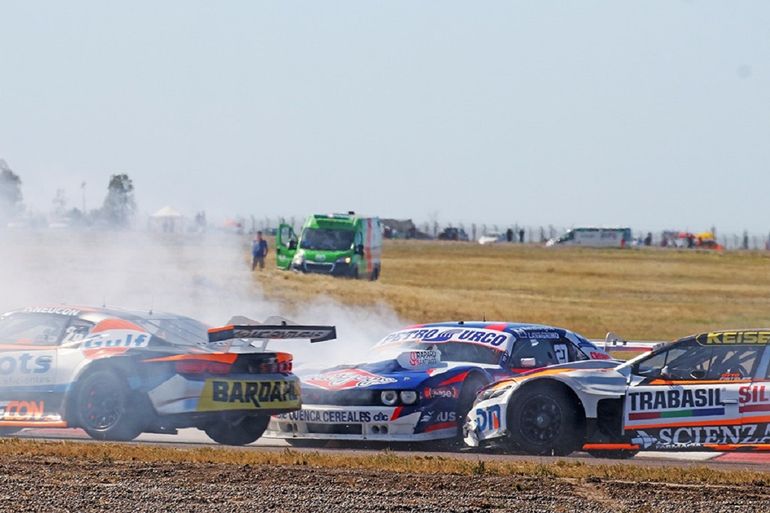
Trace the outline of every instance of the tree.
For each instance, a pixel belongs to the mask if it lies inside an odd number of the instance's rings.
[[[58,217],[63,217],[66,212],[67,202],[65,192],[63,189],[57,189],[56,194],[53,200],[53,214]]]
[[[111,176],[108,187],[108,193],[102,208],[102,216],[108,223],[117,226],[124,227],[128,225],[135,212],[136,207],[134,197],[134,187],[132,181],[127,174],[116,174]]]
[[[0,159],[0,215],[9,217],[18,211],[22,203],[21,180],[19,176],[14,173],[4,160]]]

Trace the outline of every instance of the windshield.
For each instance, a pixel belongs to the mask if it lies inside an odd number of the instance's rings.
[[[385,352],[395,357],[402,352],[414,350],[424,351],[430,349],[437,349],[441,354],[440,358],[442,362],[465,362],[483,364],[499,364],[503,353],[495,349],[478,344],[458,342],[450,342],[435,344],[431,344],[416,342],[403,344],[377,347],[376,350],[381,354]]]
[[[301,237],[300,248],[312,250],[332,250],[341,251],[351,249],[354,239],[355,232],[350,230],[322,229],[318,228],[306,228],[303,232]]]
[[[134,320],[133,322],[154,336],[156,336],[170,343],[178,345],[200,345],[208,343],[208,326],[193,319],[182,317],[175,317],[173,318],[163,318],[141,319]]]

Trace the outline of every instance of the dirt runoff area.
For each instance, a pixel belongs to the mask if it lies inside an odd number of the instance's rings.
[[[542,476],[502,476],[396,473],[383,471],[274,465],[240,465],[220,463],[113,461],[78,461],[71,458],[4,455],[0,465],[0,511],[61,512],[211,512],[410,512],[544,512],[765,512],[770,511],[770,487],[761,482],[741,486],[672,485],[604,480],[600,478],[570,479]]]

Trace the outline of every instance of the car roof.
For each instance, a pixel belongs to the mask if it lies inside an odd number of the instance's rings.
[[[168,319],[172,318],[185,319],[185,316],[163,312],[141,311],[132,310],[113,307],[99,307],[80,305],[72,305],[61,304],[57,305],[36,305],[23,308],[8,312],[8,314],[19,313],[41,313],[56,314],[80,318],[88,321],[95,322],[111,318],[117,318],[129,320],[134,319],[152,320],[153,319]]]
[[[573,333],[566,329],[547,325],[528,323],[519,323],[503,321],[452,321],[450,322],[443,322],[414,325],[404,329],[411,329],[441,327],[450,328],[454,327],[459,328],[470,328],[489,329],[507,332],[517,336],[517,330],[524,330],[526,331],[533,330],[556,331],[566,333]]]

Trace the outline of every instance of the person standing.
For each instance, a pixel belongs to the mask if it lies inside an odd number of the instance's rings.
[[[264,264],[268,251],[268,246],[267,241],[263,239],[262,232],[258,231],[252,246],[252,271],[254,271],[258,265],[260,270],[264,270]]]

